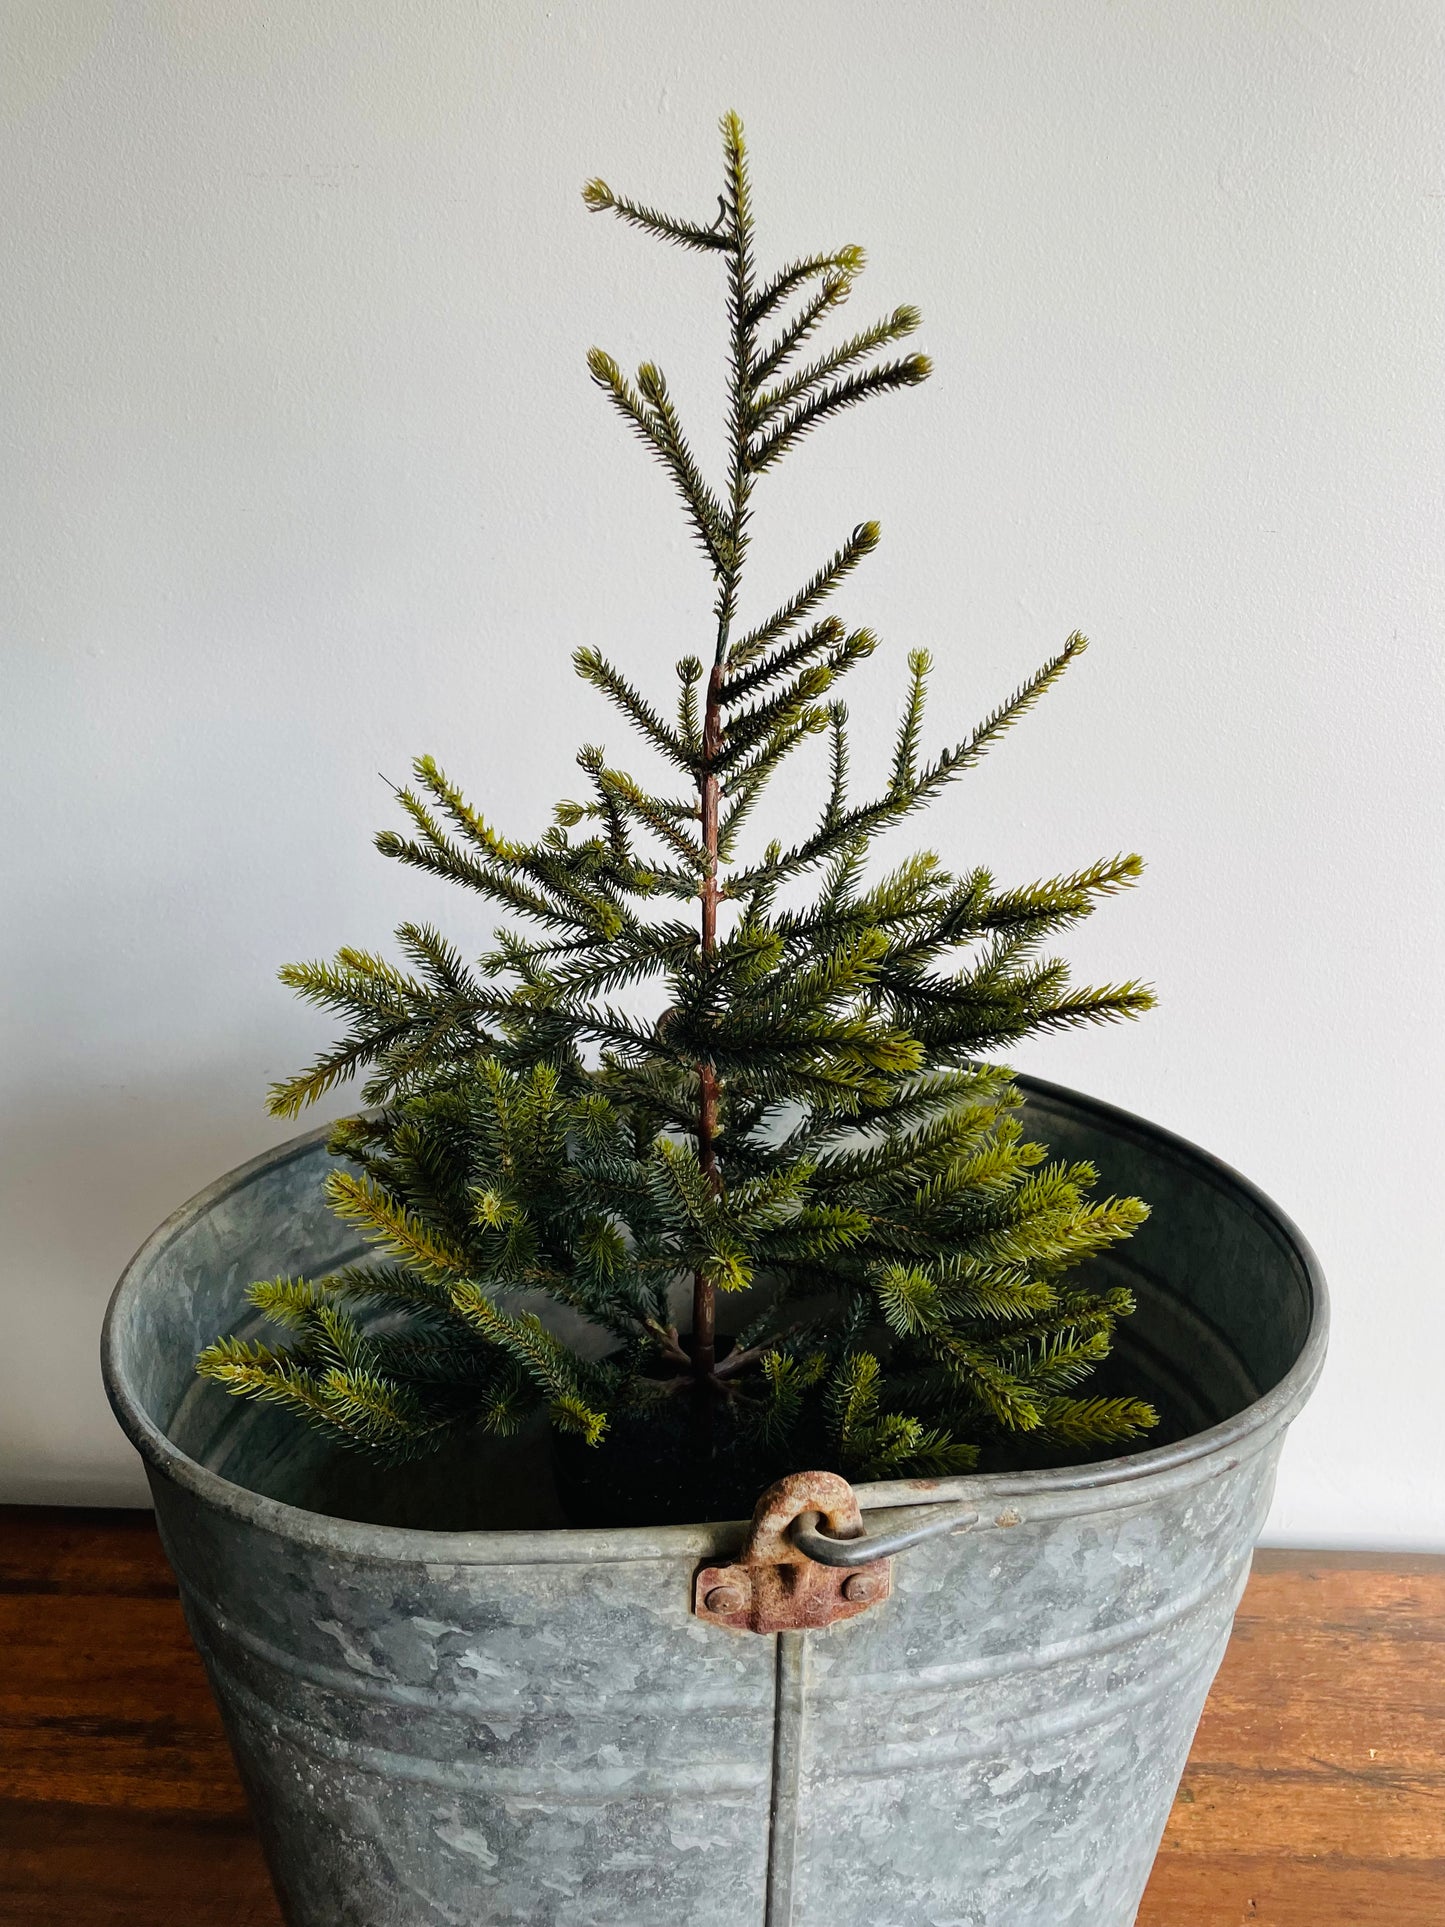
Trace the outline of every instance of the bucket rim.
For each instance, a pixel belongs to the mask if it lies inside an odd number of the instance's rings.
[[[1133,1509],[1222,1475],[1265,1449],[1303,1407],[1321,1372],[1328,1343],[1329,1305],[1323,1270],[1309,1242],[1288,1214],[1255,1184],[1214,1154],[1160,1125],[1091,1095],[1029,1075],[1014,1074],[1020,1090],[1105,1126],[1113,1134],[1167,1153],[1248,1211],[1294,1259],[1310,1297],[1310,1323],[1297,1359],[1279,1381],[1231,1418],[1181,1440],[1127,1457],[1019,1473],[974,1474],[943,1478],[855,1482],[862,1510],[895,1512],[938,1504],[977,1507],[982,1526],[1010,1527],[1036,1520]],[[254,1528],[307,1547],[371,1562],[433,1565],[554,1564],[705,1556],[733,1548],[746,1532],[746,1520],[662,1526],[441,1531],[368,1523],[303,1508],[259,1494],[206,1467],[176,1446],[140,1402],[124,1358],[123,1329],[143,1293],[154,1260],[177,1236],[261,1173],[311,1155],[333,1129],[328,1122],[261,1153],[217,1178],[172,1212],[144,1241],[122,1272],[108,1302],[101,1335],[102,1378],[112,1411],[151,1475],[174,1483],[205,1505]]]

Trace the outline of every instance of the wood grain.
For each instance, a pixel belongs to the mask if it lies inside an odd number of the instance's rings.
[[[175,1587],[149,1513],[46,1514],[15,1509],[0,1512],[0,1771],[0,1800],[237,1816],[245,1811],[233,1764],[198,1660],[187,1635]]]
[[[1441,1927],[1445,1920],[1445,1558],[1260,1553],[1172,1815],[1137,1927]],[[148,1513],[0,1509],[0,1927],[281,1927],[233,1767]]]
[[[161,1927],[281,1927],[281,1917],[244,1807],[229,1816],[162,1813],[122,1808],[0,1801],[0,1921],[11,1927]]]
[[[1445,1560],[1397,1555],[1259,1553],[1228,1652],[1207,1704],[1137,1927],[1438,1927],[1445,1921]]]

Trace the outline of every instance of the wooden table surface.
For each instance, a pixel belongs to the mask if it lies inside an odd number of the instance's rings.
[[[1138,1925],[1147,1927],[1445,1927],[1445,1558],[1329,1554],[1261,1553],[1178,1796]],[[0,1927],[279,1927],[279,1918],[217,1717],[148,1513],[0,1509]]]

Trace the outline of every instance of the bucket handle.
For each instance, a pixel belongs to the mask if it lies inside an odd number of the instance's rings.
[[[873,1536],[865,1532],[843,1538],[823,1530],[818,1512],[804,1513],[794,1522],[789,1534],[792,1544],[808,1558],[819,1564],[835,1568],[852,1569],[892,1556],[924,1541],[976,1525],[980,1515],[974,1508],[927,1508],[934,1515],[917,1524]]]

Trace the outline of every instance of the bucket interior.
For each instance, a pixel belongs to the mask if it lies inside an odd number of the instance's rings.
[[[265,1324],[243,1298],[253,1279],[321,1274],[366,1255],[354,1232],[328,1212],[321,1187],[329,1165],[323,1132],[250,1165],[184,1210],[138,1259],[117,1302],[112,1328],[112,1368],[128,1393],[174,1445],[200,1464],[257,1493],[332,1516],[436,1530],[541,1528],[566,1524],[553,1487],[545,1435],[498,1443],[466,1440],[419,1464],[386,1471],[333,1447],[284,1412],[234,1399],[193,1372],[198,1350],[224,1332],[259,1337]],[[1155,1403],[1162,1423],[1134,1447],[1139,1453],[1176,1443],[1236,1416],[1283,1380],[1304,1349],[1315,1307],[1309,1264],[1287,1225],[1261,1196],[1216,1161],[1147,1123],[1055,1087],[1020,1078],[1027,1097],[1025,1127],[1057,1157],[1096,1163],[1103,1193],[1139,1195],[1151,1204],[1151,1217],[1135,1236],[1089,1266],[1090,1283],[1128,1285],[1139,1309],[1118,1328],[1113,1356],[1088,1381],[1091,1393],[1134,1393]],[[982,1471],[1061,1463],[1028,1451],[985,1458]]]

